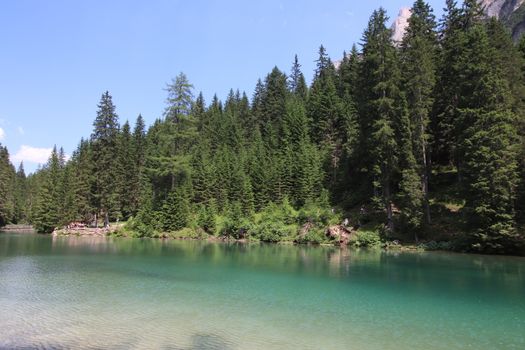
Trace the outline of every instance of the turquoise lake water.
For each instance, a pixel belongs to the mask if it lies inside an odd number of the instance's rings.
[[[499,257],[438,253],[396,253],[380,251],[341,250],[337,248],[227,244],[201,242],[67,237],[61,238],[27,234],[0,234],[0,348],[103,349],[493,349],[525,349],[525,258]]]

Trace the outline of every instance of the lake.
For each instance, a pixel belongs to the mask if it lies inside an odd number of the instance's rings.
[[[151,349],[493,349],[525,349],[525,258],[499,257],[442,253],[402,253],[318,247],[196,242],[83,237],[58,237],[8,233],[0,235],[0,348]]]

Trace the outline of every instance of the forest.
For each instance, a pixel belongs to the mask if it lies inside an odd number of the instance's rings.
[[[381,8],[373,12],[359,44],[342,54],[342,61],[333,61],[321,45],[311,84],[307,84],[297,55],[287,73],[276,67],[263,79],[256,82],[253,96],[231,89],[226,99],[205,101],[182,72],[168,84],[165,114],[148,127],[140,114],[133,123],[120,123],[111,94],[104,91],[98,104],[91,135],[81,140],[70,158],[56,145],[46,165],[26,177],[22,163],[17,169],[10,163],[8,149],[0,147],[0,226],[10,223],[30,223],[44,234],[74,221],[100,225],[116,222],[126,222],[119,234],[136,237],[169,237],[204,238],[210,236],[268,242],[329,243],[326,228],[343,222],[355,232],[353,244],[362,246],[402,242],[425,242],[429,247],[491,253],[522,254],[525,250],[525,40],[515,43],[503,25],[495,18],[487,19],[477,0],[467,0],[462,4],[447,0],[443,17],[437,20],[426,1],[414,1],[409,24],[402,42],[392,42],[386,11]]]

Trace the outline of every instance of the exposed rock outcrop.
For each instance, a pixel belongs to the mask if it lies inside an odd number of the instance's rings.
[[[514,40],[517,41],[525,31],[525,0],[480,0],[481,5],[484,7],[485,14],[489,17],[495,17],[501,20],[511,32]]]
[[[512,15],[516,11],[517,11],[520,7],[525,1],[525,0],[480,0],[481,4],[484,8],[486,15],[490,17],[495,17],[505,19]]]
[[[109,227],[92,228],[88,227],[70,227],[58,228],[53,231],[52,236],[66,236],[70,235],[75,236],[107,236],[108,234],[116,232],[122,225],[113,225]]]
[[[408,21],[411,15],[411,10],[407,7],[403,7],[400,11],[397,17],[394,21],[391,27],[392,33],[392,40],[396,45],[400,45],[401,42],[408,26]]]
[[[353,229],[345,227],[346,226],[340,225],[335,225],[329,227],[326,232],[327,237],[338,242],[342,246],[346,246],[355,233]]]

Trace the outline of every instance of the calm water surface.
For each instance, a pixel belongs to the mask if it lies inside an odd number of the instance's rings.
[[[25,234],[0,234],[0,348],[153,349],[525,349],[525,259],[439,253],[397,253],[344,250],[332,248],[265,245],[236,245],[174,241],[91,238],[62,238]]]

